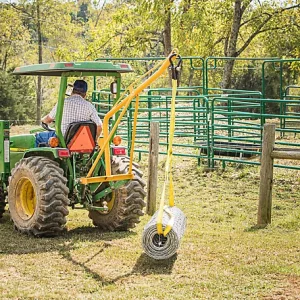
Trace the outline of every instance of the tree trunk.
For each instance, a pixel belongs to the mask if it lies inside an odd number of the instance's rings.
[[[193,86],[194,71],[194,69],[190,68],[189,71],[188,86],[190,86],[188,87]],[[192,96],[192,93],[190,92],[187,94],[190,96]]]
[[[41,31],[40,12],[40,5],[39,0],[37,0],[36,6],[37,12],[37,25],[38,45],[38,63],[41,64],[42,62],[42,35]],[[37,108],[36,123],[39,124],[40,124],[41,120],[41,109],[42,97],[42,93],[41,76],[38,76],[37,87]]]
[[[235,0],[234,14],[231,29],[230,35],[227,47],[224,49],[225,55],[225,56],[230,57],[236,57],[237,55],[237,43],[240,26],[243,13],[243,10],[241,6],[242,2],[242,0]],[[229,60],[225,63],[222,84],[222,89],[226,89],[230,88],[231,84],[231,78],[234,64],[234,60]]]
[[[222,89],[229,89],[231,86],[231,78],[234,65],[234,60],[228,60],[225,64],[224,66],[224,70],[222,84]]]
[[[166,58],[170,53],[172,51],[171,38],[171,10],[172,2],[174,1],[170,1],[169,5],[165,8],[166,17],[164,27],[163,42],[164,40],[164,54]],[[169,71],[169,85],[171,88],[172,84],[172,74],[170,70]]]
[[[7,62],[8,56],[8,51],[6,51],[4,57],[2,65],[2,68],[0,68],[4,71],[6,71]]]
[[[165,56],[168,56],[170,53],[172,49],[171,40],[171,12],[170,8],[167,8],[166,11],[166,15],[167,15],[164,26],[164,52]]]

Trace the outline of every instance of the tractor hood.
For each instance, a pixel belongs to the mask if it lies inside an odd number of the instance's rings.
[[[18,67],[14,70],[13,74],[20,75],[31,75],[54,76],[60,76],[66,72],[80,72],[84,73],[91,72],[112,72],[123,73],[134,72],[130,65],[126,63],[122,63],[114,64],[110,62],[105,62],[89,61],[87,62],[59,62],[40,64],[30,65],[26,66]]]

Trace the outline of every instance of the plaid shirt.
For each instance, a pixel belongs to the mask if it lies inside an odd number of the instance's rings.
[[[62,134],[64,135],[66,131],[69,124],[73,122],[88,121],[92,121],[98,125],[102,125],[102,122],[98,115],[98,114],[94,106],[79,95],[75,94],[65,99],[61,126]],[[57,107],[57,103],[48,115],[53,119],[55,119]]]

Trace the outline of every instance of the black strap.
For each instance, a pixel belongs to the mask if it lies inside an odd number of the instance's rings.
[[[178,55],[178,57],[176,53],[175,53],[173,54],[169,57],[169,58],[171,69],[172,74],[172,78],[173,80],[177,80],[179,76],[178,75],[180,71],[182,63],[182,59],[180,55]],[[178,63],[175,67],[173,62],[172,59],[175,56],[177,56],[177,58],[179,59]]]

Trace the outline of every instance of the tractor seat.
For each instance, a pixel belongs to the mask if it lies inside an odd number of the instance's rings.
[[[65,135],[65,139],[66,145],[70,152],[89,153],[93,152],[95,145],[96,134],[97,130],[97,126],[94,122],[90,121],[83,121],[79,122],[74,122],[69,125],[66,131]]]

